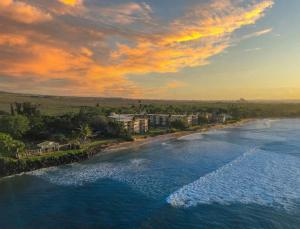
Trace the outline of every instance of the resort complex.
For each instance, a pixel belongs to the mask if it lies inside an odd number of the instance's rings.
[[[60,116],[50,116],[41,114],[38,105],[29,103],[15,103],[10,105],[10,113],[3,114],[0,118],[0,132],[3,136],[3,146],[1,146],[5,151],[0,154],[13,158],[18,158],[50,154],[53,152],[67,152],[71,150],[78,150],[93,144],[98,141],[108,141],[116,140],[131,141],[141,137],[147,137],[182,131],[190,130],[207,125],[223,124],[235,118],[228,114],[217,110],[210,112],[205,111],[188,113],[171,111],[167,112],[153,112],[141,111],[140,106],[135,110],[137,112],[127,113],[125,108],[122,112],[111,112],[103,111],[97,107],[81,107],[78,113],[67,113]]]
[[[172,123],[179,122],[184,124],[188,127],[200,125],[204,123],[225,123],[233,117],[224,113],[220,114],[202,113],[190,115],[166,114],[119,114],[113,113],[108,117],[116,122],[120,123],[123,128],[127,131],[132,134],[144,134],[148,132],[150,128],[171,128]]]

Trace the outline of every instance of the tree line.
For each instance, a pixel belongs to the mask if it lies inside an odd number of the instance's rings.
[[[33,104],[29,102],[10,104],[10,113],[0,112],[0,156],[6,155],[10,152],[14,153],[24,150],[25,146],[30,148],[39,142],[46,140],[51,140],[63,143],[74,141],[85,142],[91,135],[103,138],[120,138],[131,139],[130,133],[125,130],[116,122],[111,121],[107,116],[112,112],[124,114],[137,114],[144,113],[153,114],[157,113],[170,114],[194,114],[199,112],[220,113],[225,113],[231,115],[237,120],[244,118],[292,117],[300,117],[300,104],[274,104],[252,103],[218,103],[164,104],[145,104],[139,100],[138,103],[119,107],[102,106],[98,103],[93,107],[82,107],[76,112],[71,112],[60,115],[48,115],[41,112],[41,106],[37,104]],[[186,124],[179,121],[175,121],[170,128],[183,129],[187,128]]]

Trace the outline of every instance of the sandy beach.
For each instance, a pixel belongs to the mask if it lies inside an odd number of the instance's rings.
[[[132,142],[128,142],[114,143],[106,147],[101,153],[108,153],[117,151],[122,150],[138,147],[156,142],[167,141],[167,140],[176,139],[185,136],[191,135],[197,133],[202,133],[214,130],[218,130],[220,129],[237,127],[253,121],[256,119],[244,119],[242,120],[234,123],[226,124],[212,124],[202,128],[196,129],[198,130],[188,131],[177,131],[179,132],[165,134],[152,137],[142,138],[138,138],[134,141]]]
[[[106,145],[102,145],[96,146],[91,149],[87,150],[73,154],[67,154],[56,158],[52,156],[46,157],[41,157],[41,159],[32,162],[29,157],[27,160],[30,161],[24,165],[24,161],[16,160],[18,161],[12,161],[6,165],[4,164],[0,170],[0,177],[4,177],[40,169],[44,168],[55,167],[68,164],[76,163],[87,160],[97,155],[101,155],[108,154],[128,149],[141,147],[142,146],[156,142],[161,142],[170,140],[175,139],[197,133],[202,133],[214,130],[237,127],[249,122],[254,121],[254,119],[245,119],[234,123],[224,124],[213,124],[202,127],[192,131],[177,131],[179,132],[165,134],[152,137],[139,137],[134,140],[136,141],[129,142],[125,142],[111,143]]]

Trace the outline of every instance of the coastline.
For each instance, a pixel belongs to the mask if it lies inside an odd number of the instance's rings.
[[[101,144],[93,146],[89,148],[77,150],[68,151],[64,152],[57,152],[44,155],[37,157],[30,157],[22,159],[12,159],[8,158],[6,159],[0,158],[0,179],[10,176],[45,168],[53,167],[75,163],[87,160],[97,155],[102,154],[106,154],[114,152],[125,149],[129,149],[134,147],[138,147],[149,144],[155,142],[165,141],[179,138],[185,136],[191,135],[197,133],[204,133],[209,131],[227,128],[232,128],[240,126],[253,121],[256,119],[244,119],[233,123],[223,124],[211,124],[204,127],[200,127],[194,130],[182,131],[178,131],[173,133],[169,133],[155,136],[151,136],[144,138],[138,138],[134,141],[130,142],[116,142],[105,144]]]
[[[206,127],[199,128],[195,130],[183,131],[178,131],[173,133],[169,133],[152,137],[138,139],[132,142],[126,142],[114,143],[103,150],[103,152],[107,152],[118,151],[122,149],[128,149],[132,147],[137,147],[155,142],[165,141],[175,139],[182,137],[187,136],[198,133],[204,133],[209,131],[223,129],[228,128],[232,128],[237,127],[256,120],[257,119],[243,119],[243,120],[232,123],[226,124],[213,124],[209,125]]]

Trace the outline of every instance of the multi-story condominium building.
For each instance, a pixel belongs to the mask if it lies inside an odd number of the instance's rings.
[[[134,134],[142,134],[148,132],[149,128],[149,121],[147,117],[139,116],[137,116],[133,114],[114,114],[114,113],[109,116],[109,118],[110,118],[117,122],[121,123],[124,129],[128,131],[129,133]]]
[[[199,116],[197,115],[190,115],[189,118],[189,125],[196,126],[194,125],[199,125]]]
[[[213,114],[208,112],[200,112],[198,115],[199,120],[202,121],[200,120],[205,120],[205,122],[209,122],[213,121]]]
[[[132,130],[132,125],[133,117],[132,115],[122,114],[117,114],[113,113],[108,117],[111,119],[121,124],[125,130],[129,131],[130,133]]]
[[[155,127],[168,127],[169,123],[170,115],[166,114],[149,114],[148,116],[149,118],[150,126]]]
[[[188,126],[192,126],[200,124],[199,123],[199,119],[198,115],[172,115],[171,118],[171,122],[177,120],[181,120],[187,122]]]
[[[185,115],[171,115],[170,117],[170,121],[173,122],[179,120],[187,119],[185,118],[188,116]]]
[[[139,132],[140,134],[147,133],[149,130],[149,122],[148,118],[138,118],[139,124],[139,129],[140,127]]]
[[[221,113],[223,114],[217,114],[213,116],[213,121],[217,122],[218,123],[224,123],[229,120],[232,119],[232,116],[227,114]]]
[[[149,118],[150,126],[155,127],[168,127],[170,123],[175,121],[177,120],[181,120],[186,121],[189,126],[196,125],[198,125],[198,115],[178,115],[160,114],[149,114],[148,116]]]

